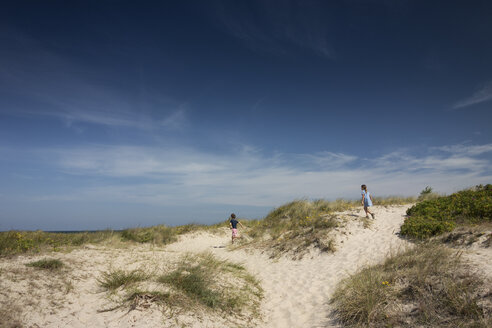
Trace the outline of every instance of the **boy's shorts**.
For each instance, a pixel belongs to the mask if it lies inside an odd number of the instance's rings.
[[[232,237],[237,237],[238,236],[238,232],[236,228],[235,230],[233,227],[232,232]]]

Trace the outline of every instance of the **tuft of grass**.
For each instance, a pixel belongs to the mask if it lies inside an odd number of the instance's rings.
[[[103,272],[101,278],[98,280],[101,287],[113,291],[118,288],[122,286],[128,286],[133,284],[137,282],[143,281],[149,278],[149,276],[143,272],[139,270],[123,271],[125,270],[112,270],[105,272]]]
[[[252,276],[245,271],[243,266],[224,261],[220,261],[210,254],[205,253],[195,256],[189,255],[183,258],[174,271],[163,275],[158,278],[159,282],[172,286],[174,289],[182,292],[190,299],[212,309],[218,309],[229,312],[240,313],[245,311],[258,315],[259,305],[263,292],[258,281]]]
[[[26,264],[26,266],[32,267],[49,270],[56,270],[60,269],[64,265],[62,261],[57,259],[49,259],[45,258],[47,259],[42,259],[37,261]]]
[[[152,304],[166,306],[161,309],[171,315],[191,312],[196,313],[197,309],[226,312],[234,318],[245,316],[251,318],[260,317],[259,306],[263,295],[263,291],[257,279],[248,273],[242,265],[216,259],[212,254],[208,253],[195,255],[187,255],[183,257],[176,263],[171,264],[174,269],[160,275],[149,275],[137,270],[129,271],[115,270],[104,273],[99,281],[100,285],[113,293],[115,306],[98,311],[101,312],[112,311],[127,306],[132,310],[138,308],[149,308]],[[125,287],[120,290],[116,291],[121,286]]]
[[[491,322],[490,309],[484,308],[483,298],[491,298],[490,293],[483,292],[484,286],[482,280],[463,263],[459,255],[444,247],[437,244],[425,243],[412,249],[400,252],[389,257],[381,264],[364,268],[340,282],[331,300],[336,317],[345,325],[353,327],[485,327]]]
[[[408,217],[405,221],[401,228],[401,234],[416,239],[424,239],[447,232],[452,231],[457,225],[461,225],[473,223],[492,222],[492,185],[489,184],[484,186],[480,185],[474,188],[460,191],[451,195],[425,200],[408,209],[407,212]]]

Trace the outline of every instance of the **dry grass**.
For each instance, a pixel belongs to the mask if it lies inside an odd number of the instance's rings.
[[[363,269],[342,281],[338,286],[332,299],[336,317],[346,326],[357,327],[489,327],[492,322],[491,309],[484,300],[492,301],[490,292],[483,284],[483,280],[474,273],[462,262],[459,254],[437,244],[425,243],[414,248],[391,256],[382,264]]]

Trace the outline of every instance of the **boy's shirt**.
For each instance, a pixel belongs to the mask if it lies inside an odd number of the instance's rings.
[[[238,221],[235,219],[231,219],[230,222],[232,226],[233,229],[237,229],[237,225]]]

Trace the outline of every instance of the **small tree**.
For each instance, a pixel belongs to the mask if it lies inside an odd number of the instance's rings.
[[[419,198],[418,196],[417,201],[422,201],[439,197],[439,196],[437,193],[433,192],[433,188],[429,186],[426,186],[420,193]]]

